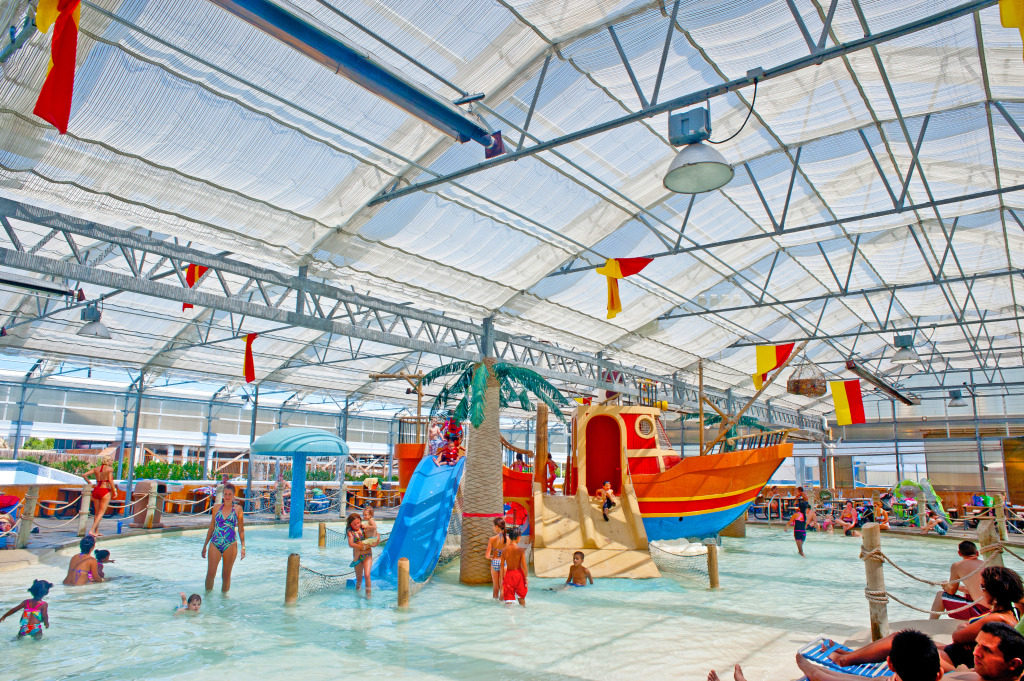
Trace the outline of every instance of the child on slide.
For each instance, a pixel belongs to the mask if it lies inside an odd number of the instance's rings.
[[[19,610],[23,610],[18,635],[18,640],[28,636],[37,640],[43,637],[43,627],[49,628],[48,611],[48,604],[42,600],[47,594],[52,586],[50,582],[43,580],[35,580],[28,590],[33,598],[22,601],[19,605],[12,608],[0,617],[0,622]]]

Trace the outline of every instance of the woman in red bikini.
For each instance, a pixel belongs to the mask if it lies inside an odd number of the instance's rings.
[[[113,482],[113,469],[109,463],[109,455],[101,455],[98,466],[86,472],[83,476],[87,479],[94,475],[96,481],[91,494],[95,507],[94,511],[95,515],[92,528],[89,533],[94,536],[102,536],[98,530],[113,494],[114,489]]]

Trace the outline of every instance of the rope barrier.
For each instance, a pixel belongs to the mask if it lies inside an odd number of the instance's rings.
[[[37,501],[39,506],[44,506],[52,512],[56,513],[56,512],[74,505],[80,504],[81,500],[81,495],[79,497],[68,502],[68,503],[61,506],[54,507],[50,507],[49,504],[58,503],[54,501],[44,500]]]
[[[39,527],[41,531],[46,530],[46,531],[58,529],[78,520],[82,513],[79,513],[65,521],[54,525],[47,525],[40,522],[40,518],[36,518],[34,525]]]
[[[932,586],[943,587],[950,582],[947,579],[940,582],[933,581],[918,577],[910,573],[898,565],[893,561],[880,549],[876,549],[869,552],[865,552],[862,547],[859,556],[861,560],[874,559],[884,561],[908,577],[915,580]],[[986,563],[968,574],[958,577],[957,581],[962,581],[981,572],[981,571],[990,566]],[[987,545],[981,548],[979,552],[990,552],[1004,547],[1000,541],[999,543]]]

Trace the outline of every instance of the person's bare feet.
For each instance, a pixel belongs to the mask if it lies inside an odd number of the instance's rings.
[[[719,677],[714,669],[711,669],[708,674],[707,681],[720,681]]]
[[[744,676],[740,665],[736,664],[734,667],[734,681],[746,681],[745,676]]]

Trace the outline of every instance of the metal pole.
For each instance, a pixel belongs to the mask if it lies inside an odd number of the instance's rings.
[[[349,413],[350,398],[346,395],[344,409],[342,413],[342,422],[340,435],[341,439],[347,442],[348,433]]]
[[[16,431],[14,439],[13,459],[17,460],[19,458],[19,454],[22,426],[22,420],[26,395],[26,384],[28,379],[27,376],[25,380],[22,384],[21,395],[18,405],[18,414],[16,426]]]
[[[898,430],[896,422],[896,413],[895,400],[891,400],[893,417],[893,438],[896,461],[897,483],[903,480],[903,475],[899,449]]]
[[[214,400],[216,399],[217,393],[211,398],[208,406],[207,427],[205,435],[204,455],[203,464],[203,473],[204,477],[210,474],[212,434],[212,425],[214,405]]]
[[[123,417],[122,426],[120,432],[120,437],[117,460],[117,479],[123,479],[122,473],[126,435],[128,414],[128,404],[130,389],[125,392],[124,399]]]
[[[973,416],[974,418],[975,437],[976,441],[981,490],[983,495],[986,494],[987,490],[984,469],[983,450],[980,437],[976,397],[975,392],[971,390]]]
[[[140,373],[138,379],[134,420],[132,436],[132,444],[129,456],[125,503],[124,508],[124,516],[127,518],[131,513],[131,500],[134,477],[134,463],[137,444],[141,410],[141,401],[144,388],[144,375]]]
[[[388,448],[386,476],[385,479],[389,484],[392,476],[394,445],[394,430],[396,422],[393,416],[389,422],[387,448]]]
[[[254,442],[258,408],[259,388],[258,382],[254,388],[252,402],[252,412],[250,426],[250,449],[247,468],[246,502],[244,508],[251,511],[252,505],[253,461],[251,450],[252,443]],[[295,505],[295,491],[293,488],[292,493],[292,504]],[[301,492],[300,499],[304,499],[304,486]],[[296,473],[293,468],[293,480]]]

